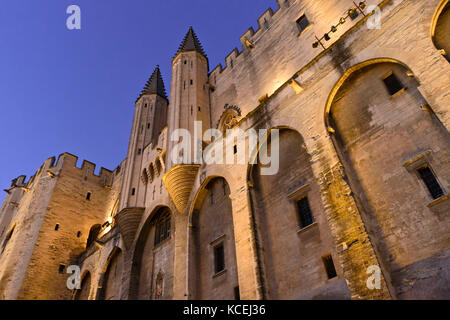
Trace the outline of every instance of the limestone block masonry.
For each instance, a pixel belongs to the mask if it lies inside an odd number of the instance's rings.
[[[67,153],[46,160],[30,179],[22,175],[12,181],[0,210],[0,299],[450,299],[450,115],[449,0],[369,0],[358,2],[343,0],[277,0],[278,8],[266,10],[258,20],[258,29],[249,28],[240,39],[242,47],[229,52],[223,65],[211,66],[195,30],[191,26],[172,60],[171,91],[167,93],[157,65],[134,104],[134,115],[127,156],[113,172],[103,168],[95,175],[95,165]],[[259,149],[250,151],[256,163],[205,164],[192,161],[179,165],[173,156],[183,157],[215,143],[190,141],[189,148],[180,152],[172,135],[180,128],[194,136],[195,122],[202,121],[202,135],[207,129],[279,130],[279,169],[274,175],[264,175]],[[67,289],[68,266],[80,267],[80,289]],[[356,9],[352,16],[344,13]]]

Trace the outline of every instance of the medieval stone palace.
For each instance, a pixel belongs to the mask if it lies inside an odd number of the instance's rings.
[[[224,64],[210,69],[208,57],[192,27],[188,31],[172,61],[170,95],[166,93],[160,70],[156,67],[134,105],[134,117],[127,156],[113,172],[103,168],[95,175],[95,164],[87,161],[77,164],[77,157],[68,153],[47,159],[32,177],[18,176],[7,189],[0,211],[0,299],[450,299],[450,21],[449,0],[323,0],[278,0],[278,10],[268,9],[258,20],[258,29],[249,28],[240,39],[243,48],[231,50]],[[223,134],[266,130],[265,140],[258,137],[258,148],[248,148],[250,136],[232,146],[224,163],[209,163],[185,157],[191,150],[221,153],[219,139],[204,139],[211,130]],[[272,174],[262,174],[270,164],[261,160],[261,148],[278,156],[277,171]],[[180,149],[175,137],[180,132],[200,135],[203,141],[187,141],[188,148]],[[245,161],[236,161],[243,151]],[[181,157],[189,161],[176,162]]]

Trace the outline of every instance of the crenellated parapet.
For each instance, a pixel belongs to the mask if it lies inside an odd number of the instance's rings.
[[[71,175],[76,175],[82,180],[86,180],[92,183],[98,184],[104,186],[111,186],[113,178],[113,171],[107,169],[103,167],[100,168],[99,174],[95,173],[96,168],[96,164],[87,160],[82,161],[81,167],[77,167],[78,157],[69,153],[64,153],[59,156],[58,161],[61,165],[62,173],[69,171]]]
[[[251,50],[255,48],[257,43],[260,39],[271,26],[274,23],[281,18],[282,14],[279,14],[289,9],[290,6],[298,0],[277,0],[277,7],[275,11],[269,7],[257,20],[258,29],[256,31],[251,27],[238,39],[241,43],[242,49],[235,48],[225,57],[225,68],[220,64],[215,67],[210,73],[210,79],[214,79],[216,81],[220,74],[225,71],[237,67],[242,63],[245,63],[245,55],[242,55],[243,52]]]

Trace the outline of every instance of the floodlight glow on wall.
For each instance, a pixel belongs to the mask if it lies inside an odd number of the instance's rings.
[[[355,6],[347,10],[345,16],[341,17],[336,25],[332,25],[329,32],[325,33],[320,39],[316,37],[317,41],[312,44],[312,48],[317,48],[320,44],[325,50],[325,46],[322,44],[322,40],[329,41],[331,38],[329,34],[329,33],[333,33],[337,32],[339,26],[345,23],[348,18],[352,19],[353,20],[357,18],[359,14],[359,11],[364,17],[366,16],[363,10],[366,8],[366,0],[362,1],[357,4],[353,2]]]

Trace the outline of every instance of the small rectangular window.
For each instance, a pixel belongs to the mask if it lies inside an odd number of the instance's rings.
[[[309,20],[308,19],[304,13],[297,21],[296,20],[297,26],[300,32],[304,31],[310,24]]]
[[[138,155],[140,155],[142,151],[139,147],[138,151]]]
[[[86,196],[86,200],[90,200],[91,198],[91,192],[88,192]]]
[[[135,194],[135,188],[132,188],[131,195],[134,196]]]
[[[147,129],[151,128],[150,127],[150,123],[147,124]]]
[[[193,80],[191,79],[190,81],[190,85],[193,85]]]
[[[59,230],[59,224],[56,224],[54,230],[57,231]]]
[[[389,73],[383,80],[390,95],[392,96],[394,95],[401,90],[405,88],[404,87],[400,81],[393,73]]]
[[[201,107],[199,105],[198,107],[198,111],[200,112],[201,111]]]
[[[312,224],[314,221],[311,211],[308,199],[307,197],[303,197],[303,198],[297,201],[298,214],[299,216],[300,227],[303,228],[307,226]]]
[[[322,258],[326,271],[328,279],[331,279],[337,276],[337,275],[334,264],[331,254],[329,254],[323,257]]]
[[[65,265],[61,264],[59,266],[59,272],[60,274],[64,273],[65,267]]]
[[[420,176],[427,188],[434,200],[444,195],[444,193],[436,178],[433,173],[429,167],[430,166],[426,166],[419,169],[418,168],[418,172]]]
[[[215,272],[216,274],[224,270],[226,268],[225,267],[224,246],[223,243],[220,244],[214,247],[214,256]]]
[[[233,148],[234,155],[235,154],[237,153],[237,145],[234,145]]]

